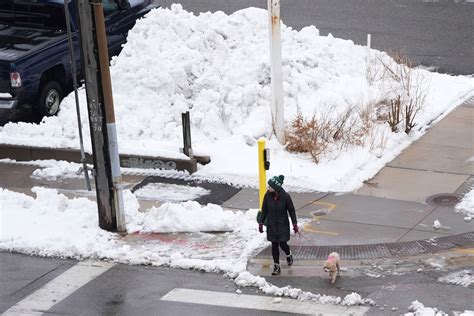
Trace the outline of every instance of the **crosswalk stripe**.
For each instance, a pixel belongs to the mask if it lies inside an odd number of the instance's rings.
[[[162,297],[161,300],[167,301],[208,305],[225,307],[255,309],[258,310],[273,311],[312,315],[364,315],[369,308],[364,306],[346,306],[325,304],[319,304],[308,301],[300,301],[293,299],[281,298],[277,304],[274,297],[254,295],[239,294],[233,293],[212,291],[189,289],[179,288],[175,288]]]
[[[1,315],[41,315],[52,307],[66,298],[74,292],[89,282],[108,270],[116,264],[97,261],[84,261],[75,265],[60,275],[7,310]]]

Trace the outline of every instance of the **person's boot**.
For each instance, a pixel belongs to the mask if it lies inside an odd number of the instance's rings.
[[[274,269],[272,273],[270,274],[275,275],[279,275],[281,273],[281,269],[279,264],[277,263],[274,264]]]
[[[290,254],[286,256],[287,263],[290,267],[293,263],[293,257],[291,251]]]

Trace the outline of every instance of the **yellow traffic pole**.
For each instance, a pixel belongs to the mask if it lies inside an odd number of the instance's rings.
[[[266,141],[264,137],[260,137],[258,141],[258,156],[259,178],[259,205],[260,211],[262,206],[264,196],[266,191],[266,171],[264,158],[265,142]]]

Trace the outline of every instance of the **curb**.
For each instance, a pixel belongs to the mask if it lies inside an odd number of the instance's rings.
[[[394,243],[368,244],[360,245],[324,246],[291,246],[292,252],[295,259],[300,260],[325,260],[330,253],[334,251],[339,252],[341,259],[350,260],[376,258],[381,258],[407,256],[412,256],[426,254],[432,254],[460,248],[474,248],[474,232],[469,232],[463,234],[434,238],[428,240],[424,240]],[[267,247],[251,259],[271,259],[271,247]]]
[[[80,151],[75,149],[50,148],[29,146],[25,146],[5,144],[0,144],[0,159],[8,158],[18,161],[47,160],[47,159],[62,160],[71,162],[82,163],[81,158]],[[160,157],[135,155],[124,154],[120,154],[120,167],[146,169],[152,168],[157,169],[171,170],[188,171],[189,173],[193,173],[197,171],[197,159],[176,159]],[[86,163],[93,164],[93,157],[89,153],[85,153]]]

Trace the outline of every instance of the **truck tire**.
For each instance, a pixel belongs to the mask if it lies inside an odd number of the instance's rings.
[[[43,84],[42,83],[37,103],[37,107],[36,109],[39,114],[45,116],[53,116],[57,114],[59,110],[60,103],[63,97],[63,90],[61,86],[58,82],[54,81],[49,81]]]

